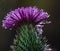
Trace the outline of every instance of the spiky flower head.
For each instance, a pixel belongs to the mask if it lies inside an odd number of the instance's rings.
[[[4,19],[2,25],[5,29],[11,29],[19,27],[20,25],[24,23],[28,23],[28,24],[32,23],[36,24],[42,21],[47,19],[49,17],[48,13],[43,11],[43,9],[39,9],[35,7],[25,7],[27,8],[22,7],[17,9],[16,9],[8,13],[6,17]]]

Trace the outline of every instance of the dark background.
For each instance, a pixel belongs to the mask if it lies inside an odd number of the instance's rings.
[[[9,51],[10,49],[10,45],[11,45],[15,34],[14,30],[11,31],[3,29],[1,25],[2,25],[2,21],[8,12],[17,8],[20,7],[25,6],[23,7],[32,6],[36,6],[41,9],[42,8],[46,11],[51,15],[49,19],[47,19],[52,21],[52,23],[50,24],[45,26],[44,28],[44,32],[43,35],[44,33],[47,37],[49,43],[51,44],[52,48],[55,48],[57,50],[55,51],[60,51],[59,47],[60,49],[60,0],[0,0],[0,51]]]

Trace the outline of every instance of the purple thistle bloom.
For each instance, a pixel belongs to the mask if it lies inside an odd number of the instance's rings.
[[[45,20],[49,17],[48,13],[43,11],[43,9],[41,9],[41,10],[35,7],[25,7],[27,8],[22,7],[17,9],[16,9],[8,13],[6,17],[4,19],[2,25],[5,29],[10,29],[14,28],[18,26],[20,26],[20,24],[25,23],[35,23],[35,24]]]

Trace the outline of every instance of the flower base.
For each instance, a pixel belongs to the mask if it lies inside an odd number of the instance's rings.
[[[13,45],[12,51],[44,51],[44,46],[41,41],[41,40],[37,38],[35,29],[33,25],[31,24],[29,25],[23,25],[19,28],[18,32],[17,36],[18,35],[15,40],[15,41]]]

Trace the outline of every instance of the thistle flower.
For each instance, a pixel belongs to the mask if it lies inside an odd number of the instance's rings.
[[[43,41],[42,34],[43,30],[42,29],[44,26],[44,24],[47,24],[51,23],[45,20],[49,17],[49,16],[47,12],[43,12],[45,11],[43,9],[39,9],[35,7],[25,7],[27,8],[22,7],[17,9],[16,9],[8,13],[7,15],[2,22],[2,26],[6,29],[11,29],[9,30],[16,28],[18,28],[18,30],[15,31],[17,31],[17,35],[15,39],[14,40],[13,45],[11,47],[12,51],[42,51],[46,50],[44,51],[48,50],[49,51],[50,50],[51,51],[51,49],[49,49],[47,45],[46,47],[44,46],[46,41]],[[25,24],[26,24],[26,25],[25,26]],[[27,26],[27,24],[28,24],[28,25]],[[34,25],[36,26],[33,26]],[[19,28],[19,27],[20,27],[21,28]],[[32,35],[31,36],[31,34],[32,34]],[[43,43],[44,43],[44,44],[43,45]],[[32,47],[32,45],[33,45],[33,46]]]
[[[19,27],[22,23],[30,23],[28,24],[33,23],[35,24],[47,19],[49,17],[48,13],[43,11],[43,9],[41,9],[41,10],[35,7],[25,7],[27,8],[22,7],[17,9],[16,9],[8,13],[7,15],[2,22],[3,22],[2,25],[5,29],[11,29]]]

